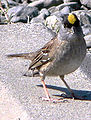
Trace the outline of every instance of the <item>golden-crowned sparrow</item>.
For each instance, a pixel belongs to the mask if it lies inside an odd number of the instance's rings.
[[[30,53],[26,53],[16,54],[8,55],[8,57],[22,57],[26,59],[28,59],[32,61],[29,67],[29,69],[33,70],[34,71],[38,70],[43,86],[46,96],[45,100],[52,101],[54,100],[51,98],[50,97],[44,81],[46,75],[47,76],[60,76],[60,77],[70,92],[72,96],[73,97],[74,97],[74,93],[73,92],[68,85],[64,79],[64,75],[71,73],[77,69],[81,64],[86,54],[86,44],[84,39],[82,30],[80,25],[79,20],[75,14],[71,13],[66,15],[63,18],[62,24],[61,25],[60,30],[57,36],[50,40],[46,45],[37,51],[35,52]]]

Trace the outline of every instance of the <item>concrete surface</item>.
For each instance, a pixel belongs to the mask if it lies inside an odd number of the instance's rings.
[[[65,76],[65,78],[70,87],[74,90],[75,94],[82,96],[85,95],[87,96],[82,100],[75,100],[69,99],[68,98],[66,102],[61,102],[56,104],[49,102],[43,101],[39,98],[45,95],[42,87],[40,87],[41,83],[40,79],[37,76],[36,78],[24,77],[23,74],[27,71],[30,61],[21,59],[19,58],[8,59],[5,55],[13,53],[16,53],[34,51],[41,47],[44,44],[50,39],[52,38],[52,35],[48,32],[49,31],[40,24],[28,25],[30,24],[10,24],[12,25],[0,26],[0,52],[1,50],[0,57],[0,120],[91,120],[91,53],[87,53],[87,55],[83,63],[79,69],[78,69],[73,73],[69,75]],[[69,95],[69,93],[67,89],[61,80],[57,77],[50,77],[52,78],[46,77],[45,81],[47,85],[50,95],[55,98],[56,97],[51,95],[56,95],[60,96],[61,94],[65,92]]]

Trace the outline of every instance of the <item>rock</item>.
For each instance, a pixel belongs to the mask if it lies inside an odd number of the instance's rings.
[[[88,8],[83,5],[82,5],[80,9],[83,10],[88,10]]]
[[[48,17],[50,14],[50,12],[45,8],[44,8],[38,13],[44,15],[44,18]]]
[[[19,5],[19,3],[12,0],[8,0],[8,3],[10,8],[15,6]]]
[[[38,7],[39,9],[46,8],[47,8],[58,5],[64,2],[62,1],[64,0],[37,0],[39,1],[35,1],[29,4],[29,6],[34,7]]]
[[[57,17],[61,20],[61,17],[66,14],[70,13],[74,10],[69,6],[65,6],[67,7],[62,8],[64,9],[58,10],[55,12],[51,13],[51,15],[55,15]]]
[[[62,15],[61,12],[62,11],[57,11],[51,14],[52,17],[53,15],[57,17],[59,18],[57,19],[60,19]]]
[[[33,19],[29,22],[32,23],[44,23],[44,15],[39,15],[39,16],[32,18]]]
[[[33,19],[29,22],[32,23],[43,23],[44,24],[45,19],[45,15],[43,14],[38,15],[37,17],[31,18]]]
[[[45,23],[47,27],[51,29],[56,33],[60,32],[59,31],[61,22],[59,18],[58,20],[58,17],[54,15],[52,16],[47,17]]]
[[[80,2],[80,0],[63,0],[64,3],[73,2]]]
[[[31,2],[37,1],[39,0],[31,0]]]
[[[9,16],[10,17],[11,16],[15,16],[18,12],[22,10],[24,6],[23,5],[20,5],[13,7],[9,9],[7,13]]]
[[[51,13],[51,15],[55,15],[60,18],[60,16],[66,14],[70,13],[75,10],[74,8],[76,7],[72,7],[69,5],[71,4],[71,5],[74,4],[72,1],[72,4],[70,2],[69,4],[62,4],[56,7],[53,7],[48,9]]]
[[[80,19],[83,24],[91,24],[91,16],[88,15],[90,14],[85,13],[81,13],[80,15]]]
[[[0,15],[0,25],[3,24],[5,24],[5,20],[6,20],[5,16]]]
[[[84,38],[86,42],[87,48],[91,48],[91,33],[90,35],[86,35]]]
[[[3,8],[7,8],[8,7],[8,3],[4,0],[1,0],[1,4]]]
[[[73,13],[75,13],[77,15],[81,22],[81,25],[90,24],[91,24],[91,10],[80,10],[76,11],[73,11]]]
[[[80,4],[77,2],[68,2],[70,3],[65,3],[61,4],[55,8],[59,9],[57,10],[62,10],[64,7],[69,6],[73,9],[76,10],[80,9]]]
[[[34,17],[36,17],[37,16],[39,11],[38,10],[36,7],[30,7],[26,5],[20,5],[15,7],[14,7],[10,9],[9,8],[8,14],[11,18],[11,22],[22,22],[26,23],[28,21],[28,17],[29,17],[29,21]]]
[[[33,48],[35,51],[40,48],[42,47],[40,43],[45,44],[55,36],[55,33],[51,30],[47,28],[44,24],[40,23],[25,24],[19,23],[14,24],[4,25],[0,26],[0,31],[1,41],[5,40],[7,44],[4,44],[7,49],[4,54],[4,57],[6,53],[7,55],[9,51],[9,53],[11,52],[11,53],[15,52],[12,50],[15,50],[17,52],[21,51],[22,52],[28,52],[28,51],[30,52],[31,50],[31,53]],[[12,49],[10,51],[7,50],[9,50],[8,48]],[[3,54],[3,49],[2,49],[2,53],[0,54]],[[32,47],[29,46],[32,44]],[[8,40],[6,39],[8,36]],[[2,45],[2,47],[0,46],[2,48],[4,47]],[[12,41],[12,43],[9,42]],[[2,35],[4,36],[1,36]]]
[[[57,16],[60,19],[61,16],[62,16],[62,14],[67,14],[70,10],[69,9],[70,7],[67,6],[67,7],[64,7],[62,10],[58,10],[57,8],[55,12],[51,13],[51,17],[53,15]],[[68,7],[68,8],[67,8]]]
[[[80,0],[81,4],[91,9],[91,0]]]
[[[61,11],[61,14],[67,14],[72,12],[74,10],[69,6],[64,7]]]
[[[56,9],[56,6],[53,6],[48,9],[48,10],[51,14],[59,10]]]
[[[4,0],[1,0],[2,5],[4,8],[8,8],[9,6],[9,8],[19,5],[19,3],[12,0],[6,0],[8,1]]]
[[[31,21],[31,23],[36,23],[41,22],[39,23],[44,23],[44,21],[50,14],[50,12],[45,8],[40,11],[38,16],[33,18]]]
[[[56,97],[61,100],[60,102],[56,104],[57,103],[46,102],[41,100],[40,97],[45,96],[41,82],[40,78],[36,77],[24,77],[23,75],[28,69],[29,64],[30,66],[30,61],[28,60],[23,59],[19,58],[8,59],[5,55],[9,54],[18,53],[32,52],[37,50],[42,47],[46,43],[53,37],[49,31],[44,25],[40,23],[34,24],[27,24],[15,23],[17,24],[4,25],[0,26],[0,79],[0,120],[90,120],[91,118],[91,54],[87,54],[81,66],[74,72],[70,74],[65,76],[65,79],[76,95],[81,96],[87,96],[81,100],[75,100],[71,99],[68,90],[59,77],[46,77],[45,81],[48,88],[52,97],[56,98]],[[68,98],[62,99],[61,95],[62,93],[66,93],[70,97]]]
[[[82,25],[82,29],[85,36],[91,34],[91,24],[87,24],[83,26]]]
[[[22,0],[12,0],[18,3],[22,3]]]

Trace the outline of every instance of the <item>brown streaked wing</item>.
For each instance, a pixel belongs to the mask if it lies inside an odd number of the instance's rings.
[[[49,54],[54,44],[54,40],[55,38],[52,39],[52,40],[47,43],[44,47],[37,51],[36,56],[35,56],[33,60],[32,58],[32,63],[30,65],[29,69],[34,69],[40,67],[40,66],[45,64],[52,59],[49,57]]]

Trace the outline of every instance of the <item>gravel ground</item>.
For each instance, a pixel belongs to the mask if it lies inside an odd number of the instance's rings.
[[[87,53],[87,55],[80,68],[78,69],[73,73],[69,75],[65,76],[65,78],[70,87],[74,90],[75,94],[79,95],[81,96],[86,95],[85,99],[81,100],[65,99],[65,102],[61,102],[56,104],[50,102],[42,101],[40,97],[45,95],[43,89],[40,85],[41,85],[41,81],[37,76],[36,78],[24,77],[23,74],[27,71],[30,61],[21,59],[19,58],[8,59],[5,55],[13,53],[17,53],[24,52],[34,51],[41,47],[49,40],[51,39],[53,35],[45,28],[40,24],[36,25],[41,27],[40,28],[35,26],[35,24],[31,25],[27,24],[13,24],[5,26],[0,26],[0,52],[1,50],[0,59],[0,120],[91,120],[91,53]],[[45,81],[47,85],[50,94],[52,97],[56,97],[51,95],[57,95],[60,97],[61,94],[65,92],[69,95],[69,93],[62,81],[57,77],[46,77]]]

